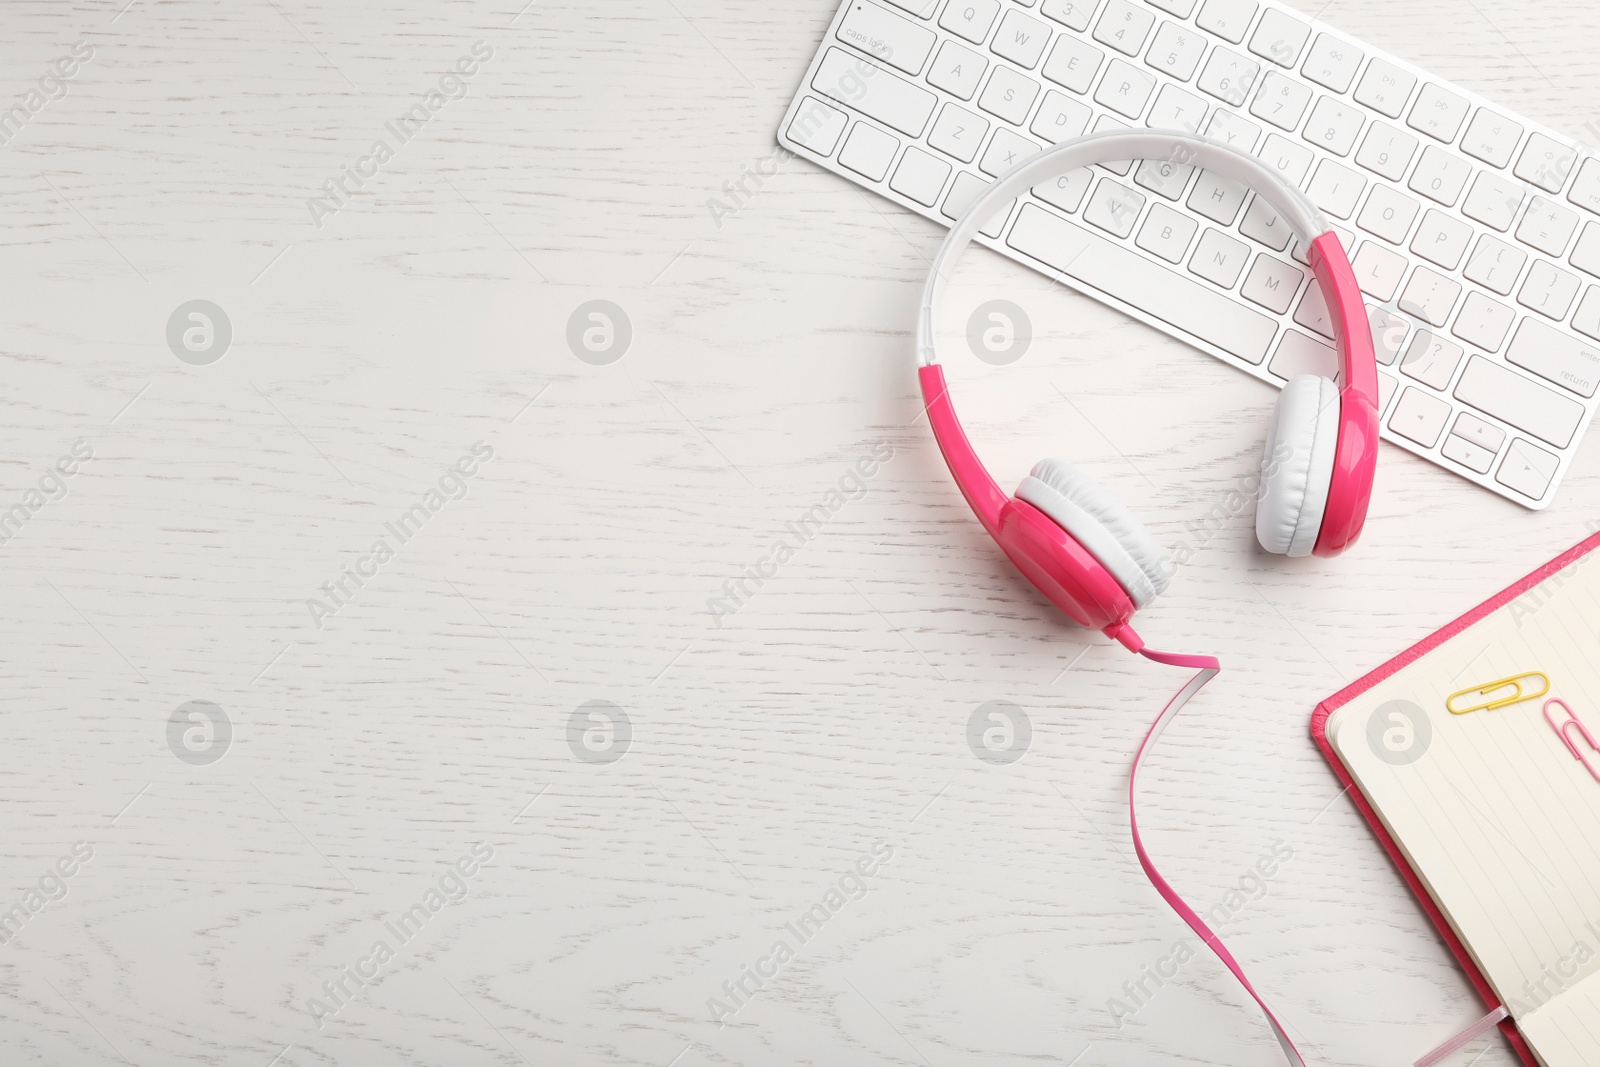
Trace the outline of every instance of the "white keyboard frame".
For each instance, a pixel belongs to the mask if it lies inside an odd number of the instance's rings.
[[[938,26],[945,6],[962,0],[928,0],[929,17],[921,18],[892,2],[865,1],[933,31],[938,37],[920,74],[914,77],[883,63],[838,37],[839,28],[854,0],[842,0],[779,126],[776,140],[786,149],[947,228],[952,222],[939,210],[955,179],[965,171],[987,182],[994,180],[977,167],[985,151],[982,146],[969,165],[927,146],[926,137],[940,111],[948,102],[981,114],[977,101],[994,68],[1006,66],[1043,87],[1019,128],[998,117],[983,113],[992,126],[983,143],[985,148],[995,129],[1009,129],[1036,142],[1040,139],[1028,130],[1047,90],[1060,91],[1090,106],[1096,116],[1108,112],[1093,100],[1094,91],[1112,59],[1123,58],[1158,77],[1152,100],[1164,85],[1176,85],[1191,93],[1200,93],[1195,84],[1200,70],[1187,81],[1178,81],[1142,60],[1162,21],[1170,20],[1203,36],[1208,42],[1205,58],[1219,44],[1259,61],[1262,73],[1241,105],[1235,106],[1200,92],[1212,109],[1226,107],[1263,128],[1262,139],[1275,132],[1303,145],[1300,131],[1306,120],[1304,115],[1293,130],[1288,132],[1250,116],[1249,108],[1268,72],[1285,69],[1247,51],[1250,38],[1265,11],[1276,8],[1311,28],[1294,66],[1288,70],[1317,93],[1352,102],[1353,94],[1372,57],[1380,58],[1413,74],[1418,80],[1398,118],[1381,120],[1416,136],[1420,146],[1398,182],[1361,170],[1368,181],[1349,220],[1333,220],[1353,259],[1360,241],[1371,237],[1356,228],[1355,220],[1373,185],[1384,184],[1422,202],[1419,217],[1432,208],[1472,227],[1474,244],[1480,233],[1488,233],[1526,251],[1528,257],[1510,294],[1487,293],[1496,301],[1510,304],[1519,317],[1496,353],[1488,353],[1448,332],[1467,293],[1484,290],[1462,273],[1471,259],[1470,250],[1454,272],[1420,258],[1408,249],[1418,224],[1414,219],[1404,247],[1397,249],[1407,260],[1407,278],[1411,265],[1421,261],[1434,273],[1446,275],[1462,285],[1464,292],[1452,309],[1447,326],[1435,328],[1396,307],[1405,286],[1398,286],[1394,298],[1380,302],[1363,293],[1366,303],[1407,319],[1413,325],[1403,344],[1408,347],[1416,329],[1437,330],[1466,349],[1445,390],[1434,390],[1402,374],[1399,368],[1406,355],[1404,346],[1391,366],[1380,365],[1379,371],[1397,382],[1380,414],[1381,439],[1419,456],[1530,510],[1542,510],[1553,501],[1574,454],[1581,444],[1600,400],[1600,390],[1588,399],[1552,384],[1504,359],[1522,317],[1535,314],[1515,301],[1532,263],[1541,258],[1580,276],[1580,288],[1567,315],[1560,323],[1544,322],[1577,338],[1569,323],[1589,286],[1600,284],[1600,278],[1593,278],[1566,261],[1588,221],[1600,221],[1600,217],[1565,199],[1586,160],[1595,153],[1586,145],[1419,68],[1275,0],[1259,0],[1258,10],[1240,43],[1233,45],[1193,25],[1205,2],[1198,0],[1188,19],[1181,19],[1144,0],[1130,0],[1134,6],[1146,9],[1156,18],[1147,40],[1135,56],[1128,56],[1095,42],[1091,36],[1107,0],[1095,0],[1088,30],[1072,31],[1042,13],[1042,1],[1000,0],[1000,11],[983,42],[977,45]],[[1500,170],[1472,159],[1473,174],[1486,169],[1524,188],[1524,199],[1510,228],[1501,234],[1462,214],[1472,180],[1450,208],[1416,195],[1404,185],[1428,145],[1440,145],[1460,157],[1460,142],[1478,107],[1485,107],[1525,127],[1506,168]],[[1286,382],[1269,370],[1285,329],[1293,329],[1331,345],[1330,341],[1293,321],[1300,298],[1298,292],[1288,311],[1281,315],[1252,303],[1249,308],[1280,323],[1271,346],[1259,364],[1253,364],[1144,311],[1139,307],[1098,290],[1006,245],[1006,241],[1024,205],[1032,204],[1138,254],[1176,274],[1203,285],[1210,284],[1185,272],[1182,267],[1152,257],[1134,245],[1132,237],[1122,238],[1097,231],[1082,219],[1082,208],[1070,215],[1028,193],[1015,201],[998,238],[979,233],[974,240],[1081,293],[1088,295],[1263,381],[1280,390]],[[1585,410],[1569,445],[1557,448],[1454,397],[1456,384],[1474,356],[1479,356],[1581,404]],[[879,68],[878,74],[906,81],[936,96],[937,102],[922,133],[914,138],[877,121],[812,86],[825,55],[835,47],[857,60]],[[1542,196],[1579,214],[1579,222],[1561,257],[1550,257],[1516,241],[1514,235],[1534,196]],[[1446,400],[1452,407],[1443,432],[1434,448],[1423,447],[1389,429],[1388,422],[1407,386],[1416,386],[1429,395]],[[1471,106],[1456,136],[1447,146],[1405,125],[1422,85],[1433,83],[1466,100]],[[1341,95],[1306,81],[1299,73],[1318,33],[1326,33],[1361,51],[1363,58],[1348,90]],[[1006,12],[1015,9],[1049,25],[1053,33],[1034,70],[1023,69],[987,48]],[[1096,74],[1088,92],[1080,94],[1067,90],[1044,77],[1041,72],[1058,36],[1063,33],[1083,41],[1107,54]],[[1459,415],[1464,410],[1504,431],[1506,436],[1487,472],[1481,474],[1443,455],[1440,450],[1449,438]],[[890,188],[890,183],[908,143],[951,163],[953,169],[933,206],[926,206]],[[983,54],[989,64],[980,80],[980,89],[969,99],[964,100],[926,81],[924,74],[945,40]],[[1511,441],[1520,438],[1557,457],[1559,463],[1542,497],[1534,501],[1495,479],[1508,457]],[[1539,133],[1574,151],[1575,159],[1560,189],[1551,193],[1511,173],[1531,135]],[[837,158],[857,123],[864,123],[895,138],[901,144],[881,181],[875,181],[843,166]],[[789,137],[790,124],[808,96],[846,114],[848,122],[829,156],[823,156]],[[1188,193],[1176,203],[1133,183],[1133,171],[1124,177],[1096,166],[1096,176],[1107,175],[1139,191],[1147,199],[1140,216],[1141,220],[1151,204],[1164,204],[1196,219],[1202,229],[1211,225],[1247,243],[1253,257],[1264,250],[1281,259],[1288,258],[1290,249],[1277,254],[1248,238],[1240,238],[1236,232],[1254,197],[1246,198],[1232,226],[1224,227],[1184,208]],[[1322,158],[1334,158],[1351,167],[1375,112],[1356,104],[1367,115],[1354,147],[1346,158],[1315,151],[1307,175],[1307,183]],[[1230,292],[1238,300],[1242,277]],[[1113,116],[1125,125],[1131,124],[1124,116]],[[1300,289],[1316,283],[1308,279]],[[1147,101],[1143,115],[1152,105]]]

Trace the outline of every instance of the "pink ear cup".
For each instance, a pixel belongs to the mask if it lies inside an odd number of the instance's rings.
[[[1052,519],[1094,556],[1130,596],[1137,610],[1148,606],[1168,584],[1171,570],[1164,551],[1134,514],[1113,495],[1083,471],[1059,459],[1047,458],[1037,463],[1016,490],[1015,497],[1030,504]]]
[[[1121,629],[1136,607],[1122,586],[1086,548],[1049,517],[1029,503],[1006,495],[979,461],[953,409],[941,367],[935,364],[919,368],[919,379],[929,420],[942,454],[958,486],[982,524],[1027,579],[1054,604],[1082,625],[1102,630]]]
[[[1126,623],[1136,608],[1126,590],[1086,548],[1053,520],[1031,504],[1013,497],[1001,508],[996,540],[1018,569],[1046,598],[1083,626],[1104,630]]]

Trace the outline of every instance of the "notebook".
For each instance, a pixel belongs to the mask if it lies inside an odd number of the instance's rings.
[[[1490,1008],[1509,1011],[1500,1028],[1526,1064],[1547,1067],[1592,1067],[1600,1062],[1600,746],[1600,554],[1598,533],[1318,706],[1311,732],[1353,797]]]

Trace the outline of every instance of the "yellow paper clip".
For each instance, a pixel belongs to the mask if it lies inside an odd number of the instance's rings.
[[[1446,709],[1453,714],[1460,715],[1483,710],[1493,710],[1519,702],[1535,699],[1546,694],[1550,687],[1549,679],[1541,672],[1527,672],[1452,693],[1446,700]],[[1538,691],[1532,691],[1524,682],[1537,679]],[[1475,702],[1465,707],[1457,706],[1457,701],[1462,698]]]

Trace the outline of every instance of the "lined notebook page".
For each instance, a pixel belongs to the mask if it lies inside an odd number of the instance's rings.
[[[1525,1038],[1549,1067],[1565,1067],[1569,1065],[1592,1065],[1600,1061],[1600,980],[1591,979],[1579,987],[1562,994],[1555,1000],[1537,1010],[1518,1024]]]
[[[1581,558],[1525,596],[1502,607],[1336,711],[1327,722],[1330,742],[1541,1059],[1552,1067],[1586,1067],[1600,1062],[1600,1015],[1594,1011],[1600,976],[1600,783],[1572,755],[1541,712],[1546,698],[1562,697],[1595,737],[1600,738],[1600,562],[1593,553]],[[1449,693],[1533,670],[1551,679],[1547,696],[1496,709],[1455,716],[1444,708]]]

